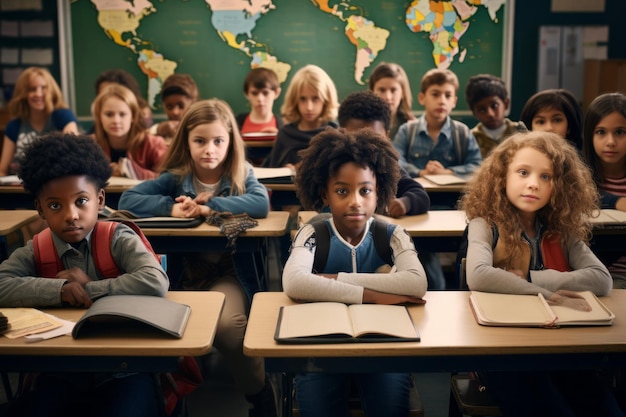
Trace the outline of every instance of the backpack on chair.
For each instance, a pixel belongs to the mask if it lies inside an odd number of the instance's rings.
[[[94,259],[95,267],[99,274],[105,278],[116,278],[123,273],[113,258],[111,251],[111,246],[113,242],[115,231],[119,223],[126,225],[138,235],[147,249],[153,254],[159,263],[161,263],[161,257],[155,253],[150,243],[141,230],[135,223],[128,221],[98,221],[93,230],[91,240],[91,249]],[[186,356],[179,358],[178,369],[172,372],[158,374],[162,388],[165,411],[169,417],[180,407],[179,402],[187,395],[194,391],[204,381],[199,367],[194,357]],[[33,245],[36,270],[39,276],[46,278],[55,278],[58,273],[64,269],[53,242],[51,229],[47,228],[33,237]]]

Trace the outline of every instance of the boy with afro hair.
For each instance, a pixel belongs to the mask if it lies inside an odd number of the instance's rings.
[[[19,172],[25,189],[35,196],[35,206],[41,218],[47,221],[51,232],[53,247],[64,268],[55,277],[45,278],[38,274],[32,240],[12,253],[0,266],[0,307],[59,307],[64,306],[89,307],[95,299],[103,296],[128,294],[139,295],[165,296],[169,284],[168,277],[155,257],[146,247],[139,236],[127,225],[117,224],[111,244],[111,254],[122,275],[112,278],[102,276],[95,266],[91,242],[99,211],[104,207],[105,187],[111,172],[108,161],[100,147],[90,137],[56,133],[42,137],[27,148]],[[74,373],[51,374],[41,373],[36,379],[35,388],[22,403],[26,415],[48,416],[67,415],[76,408],[76,399],[87,396],[90,401],[92,415],[141,416],[153,416],[159,412],[152,375],[145,373],[123,375]],[[99,236],[108,240],[109,235]]]

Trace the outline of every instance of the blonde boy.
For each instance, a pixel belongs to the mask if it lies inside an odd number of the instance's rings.
[[[400,165],[407,170],[412,177],[437,174],[450,174],[465,175],[473,173],[482,161],[480,150],[474,137],[467,126],[462,123],[451,119],[449,115],[456,105],[459,85],[457,76],[449,70],[437,69],[430,69],[422,78],[418,101],[425,108],[425,112],[419,119],[408,122],[400,127],[393,141],[395,147],[400,155]]]

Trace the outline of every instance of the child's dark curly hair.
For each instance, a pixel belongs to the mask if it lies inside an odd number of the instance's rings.
[[[391,111],[387,102],[369,90],[354,92],[345,97],[339,106],[338,115],[338,121],[340,126],[344,128],[349,119],[356,119],[368,122],[374,122],[379,121],[383,123],[386,132],[390,131],[391,125]]]
[[[86,176],[99,189],[104,188],[111,175],[111,170],[108,160],[100,146],[91,138],[87,136],[76,136],[72,134],[58,133],[53,133],[43,136],[28,146],[21,161],[18,175],[22,179],[24,188],[37,197],[45,184],[54,179],[70,176]]]
[[[321,197],[327,186],[328,179],[336,175],[341,166],[347,163],[352,162],[362,167],[369,167],[376,176],[378,202],[376,211],[382,213],[390,200],[395,196],[400,175],[397,153],[389,140],[370,129],[361,129],[355,132],[348,132],[342,129],[327,129],[311,139],[308,147],[298,153],[301,159],[301,164],[295,177],[296,193],[301,203],[305,209],[320,211],[324,205]]]

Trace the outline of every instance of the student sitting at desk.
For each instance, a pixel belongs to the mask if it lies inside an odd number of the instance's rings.
[[[44,278],[38,273],[32,241],[16,251],[0,265],[0,307],[35,307],[64,306],[89,307],[94,299],[104,296],[127,294],[165,296],[169,284],[167,276],[160,264],[138,236],[128,227],[121,224],[117,226],[111,247],[111,255],[123,274],[115,278],[104,278],[96,268],[90,243],[99,212],[104,207],[104,187],[110,175],[110,168],[104,153],[91,138],[70,134],[52,134],[39,139],[26,149],[25,158],[19,173],[25,188],[35,196],[35,205],[40,215],[49,225],[55,250],[65,269],[59,272],[55,278]],[[93,400],[89,414],[96,416],[156,416],[158,409],[153,377],[149,374],[116,375],[95,373],[73,374],[40,374],[35,382],[35,390],[27,395],[23,403],[25,416],[66,416],[76,407],[75,400],[87,397]]]
[[[388,139],[391,125],[391,114],[389,106],[382,98],[369,91],[360,91],[349,94],[342,102],[338,111],[338,121],[340,126],[348,131],[353,131],[363,128],[370,128]],[[405,170],[401,167],[401,174],[396,195],[386,207],[385,213],[393,217],[399,217],[405,215],[414,215],[426,213],[430,207],[430,199],[423,186],[411,178]]]
[[[621,93],[606,93],[595,98],[587,109],[584,126],[583,152],[586,160],[592,171],[593,177],[600,193],[602,209],[614,209],[626,212],[626,96]],[[626,252],[622,246],[621,251],[616,247],[612,252],[601,255],[613,278],[613,288],[626,288]]]
[[[287,296],[304,301],[335,301],[347,303],[375,303],[382,304],[419,303],[426,292],[427,284],[425,273],[418,259],[412,240],[402,228],[386,224],[392,252],[393,270],[382,272],[385,262],[378,255],[373,241],[372,218],[375,211],[381,212],[393,196],[400,176],[396,153],[388,139],[367,129],[351,133],[340,130],[329,129],[313,138],[308,148],[301,152],[302,164],[296,175],[297,193],[304,207],[318,211],[325,206],[329,206],[332,217],[323,221],[331,236],[326,266],[320,271],[313,270],[316,251],[316,237],[314,227],[308,223],[296,235],[283,275],[283,286]],[[356,379],[367,416],[404,416],[408,415],[410,378],[409,373],[343,374],[307,373],[296,376],[296,394],[301,416],[345,416],[348,411],[348,389],[352,379]]]
[[[95,140],[102,148],[111,161],[114,176],[120,176],[141,180],[155,178],[158,174],[163,160],[167,151],[167,145],[162,137],[149,134],[143,125],[139,106],[135,96],[130,89],[118,84],[113,84],[105,87],[97,97],[94,104]]]
[[[588,290],[599,296],[607,295],[613,285],[608,271],[587,245],[591,225],[587,220],[598,207],[596,190],[589,171],[573,147],[556,134],[547,132],[515,133],[491,151],[471,181],[460,203],[468,218],[467,285],[474,291],[516,294],[542,294],[549,303],[589,311],[589,304],[574,292]],[[500,406],[504,416],[623,416],[607,388],[592,372],[481,372],[486,387]]]
[[[230,107],[222,100],[213,99],[199,101],[191,105],[183,117],[164,164],[164,173],[154,180],[146,181],[123,193],[119,202],[119,208],[129,210],[139,217],[164,216],[192,218],[202,216],[207,217],[216,212],[246,213],[252,217],[261,218],[266,217],[269,211],[269,199],[266,189],[255,177],[251,166],[245,160],[244,145]],[[252,276],[247,252],[231,254],[230,249],[218,252],[196,253],[185,256],[185,270],[182,285],[184,289],[205,289],[225,293],[225,301],[216,332],[215,347],[222,353],[236,380],[248,400],[254,407],[251,416],[276,416],[276,409],[271,383],[266,379],[263,359],[244,356],[243,341],[246,328],[249,304],[254,293],[260,290],[256,276]]]
[[[75,116],[65,103],[60,88],[50,73],[45,68],[31,67],[23,71],[16,82],[12,98],[8,106],[12,119],[7,124],[3,141],[0,163],[0,176],[18,173],[19,161],[23,156],[25,148],[39,136],[54,131],[61,131],[67,133],[78,133],[77,121]]]

